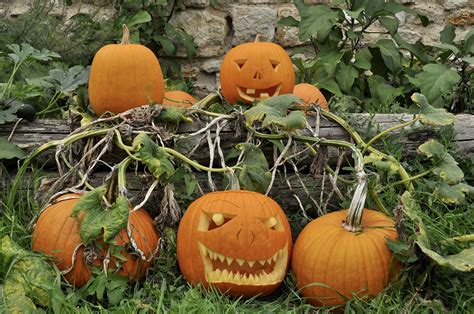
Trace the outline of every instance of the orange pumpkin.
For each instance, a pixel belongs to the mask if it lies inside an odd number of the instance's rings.
[[[166,91],[164,94],[164,98],[162,104],[164,105],[178,107],[188,108],[195,104],[197,101],[194,97],[187,93],[183,91],[177,90],[173,90],[175,91]]]
[[[90,278],[92,265],[101,267],[107,249],[107,245],[101,250],[83,247],[79,233],[78,220],[82,217],[81,213],[77,219],[70,217],[73,209],[81,195],[73,194],[67,194],[57,199],[55,203],[47,207],[41,214],[36,223],[32,240],[32,249],[54,257],[54,261],[60,271],[65,271],[64,279],[78,287],[83,286]],[[128,259],[117,271],[118,275],[134,280],[141,278],[145,275],[147,268],[151,266],[151,261],[158,247],[159,235],[154,226],[152,218],[145,210],[141,209],[130,214],[129,221],[132,237],[138,248],[145,254],[146,260],[142,259],[139,255],[131,254],[125,251],[120,253]],[[131,244],[126,230],[121,230],[115,240],[117,245],[125,247]],[[108,267],[112,268],[116,265],[113,257]]]
[[[128,28],[124,25],[122,42],[119,44],[111,44],[103,47],[95,54],[90,70],[89,82],[88,89],[89,101],[96,114],[99,115],[107,111],[114,113],[120,113],[136,107],[152,103],[162,103],[164,92],[164,81],[160,65],[157,58],[152,51],[143,45],[135,44],[130,44]]]
[[[324,96],[318,88],[313,85],[306,83],[301,83],[294,86],[293,94],[299,97],[307,104],[313,104],[311,103],[319,104],[323,110],[328,110],[328,105],[327,101]]]
[[[297,287],[301,289],[301,294],[312,304],[318,306],[330,306],[343,304],[345,300],[342,296],[350,300],[354,293],[360,297],[367,295],[374,296],[387,286],[398,267],[396,263],[392,263],[392,254],[386,244],[387,239],[395,240],[398,236],[392,220],[381,213],[372,210],[364,209],[362,220],[362,230],[356,233],[346,230],[342,225],[348,214],[347,209],[327,214],[316,219],[307,225],[302,231],[296,240],[292,255],[292,270],[296,277]]]
[[[233,104],[240,100],[249,103],[278,95],[291,93],[293,91],[295,76],[292,62],[290,58],[283,48],[276,44],[269,42],[258,42],[258,36],[255,42],[242,44],[231,49],[226,55],[222,63],[220,73],[220,80],[223,97],[230,103]]]
[[[179,225],[177,240],[177,255],[180,268],[187,281],[196,284],[201,283],[206,287],[211,285],[232,296],[243,296],[268,295],[278,287],[285,276],[289,261],[292,243],[291,230],[285,214],[277,203],[267,196],[254,192],[238,190],[209,193],[194,201],[186,211]]]

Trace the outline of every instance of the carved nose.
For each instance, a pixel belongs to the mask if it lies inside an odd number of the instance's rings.
[[[259,71],[258,71],[254,74],[253,79],[262,79],[263,77],[262,78],[262,73]]]

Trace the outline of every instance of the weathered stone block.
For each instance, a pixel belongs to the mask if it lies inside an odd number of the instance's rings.
[[[294,27],[281,26],[277,26],[275,36],[275,42],[284,47],[292,47],[300,45],[304,43],[300,41],[298,35],[299,31],[298,28]],[[277,21],[285,17],[291,16],[299,20],[299,13],[295,6],[291,4],[286,5],[278,6],[277,13]]]
[[[275,8],[268,6],[235,5],[231,6],[231,13],[234,35],[232,39],[232,44],[236,45],[247,42],[250,42],[254,40],[256,35],[259,34],[263,35],[263,40],[268,41],[272,41],[275,34],[275,27],[277,20],[277,12]]]
[[[183,0],[184,5],[188,7],[199,8],[204,8],[209,5],[209,0]]]
[[[220,67],[222,60],[218,59],[211,59],[202,63],[201,69],[205,72],[208,73],[215,73],[220,71]]]
[[[224,48],[224,40],[229,31],[226,20],[222,13],[210,8],[203,10],[190,9],[185,11],[176,12],[170,21],[171,24],[182,29],[192,36],[193,36],[198,49],[197,56],[202,57],[210,57],[222,55]],[[178,52],[178,56],[185,56],[185,52]]]
[[[454,10],[463,8],[467,6],[468,6],[469,2],[468,0],[445,0],[443,4],[444,9],[449,10]]]

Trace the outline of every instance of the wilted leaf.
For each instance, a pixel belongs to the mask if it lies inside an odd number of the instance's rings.
[[[57,276],[53,268],[42,258],[22,248],[12,241],[8,236],[4,236],[0,244],[0,273],[4,279],[3,283],[0,287],[2,298],[0,302],[0,306],[5,306],[8,313],[29,313],[37,310],[37,305],[43,307],[48,307],[51,302],[50,298],[54,289],[60,289],[54,284]]]
[[[171,156],[162,148],[155,143],[146,133],[140,133],[133,141],[133,146],[142,162],[147,166],[157,180],[163,175],[167,179],[171,177],[175,172],[175,168],[170,160]]]
[[[435,126],[442,126],[449,125],[454,123],[456,119],[454,115],[450,113],[448,113],[445,109],[441,108],[435,108],[428,103],[428,101],[424,95],[419,93],[414,93],[411,97],[415,104],[417,104],[420,108],[420,121],[424,124]]]
[[[270,174],[268,163],[263,153],[260,148],[253,144],[247,143],[242,143],[235,146],[240,150],[244,152],[244,156],[240,165],[242,168],[238,176],[241,187],[247,190],[260,192],[262,193],[266,192],[271,180],[271,172]]]
[[[26,155],[24,151],[16,145],[8,141],[6,138],[0,137],[0,160],[3,159],[21,158],[25,156]]]
[[[165,107],[160,113],[160,114],[156,120],[158,122],[162,122],[174,124],[179,124],[180,122],[191,123],[192,119],[186,116],[186,109],[184,108],[172,107]]]
[[[455,159],[451,156],[443,145],[434,139],[432,139],[419,146],[418,149],[420,153],[432,159],[434,165],[433,173],[441,178],[445,182],[449,184],[456,184],[464,178],[464,174],[462,170],[458,167],[458,164]]]
[[[443,182],[434,190],[434,195],[440,198],[444,203],[461,204],[465,201],[466,195],[474,196],[474,187],[471,186],[465,183],[460,183],[453,185],[448,184]]]
[[[392,174],[398,171],[399,167],[396,163],[390,161],[382,160],[384,159],[380,156],[373,153],[369,154],[371,155],[366,156],[365,155],[363,160],[364,164],[372,164],[378,169],[376,170],[386,171],[389,173],[387,174]]]
[[[110,208],[106,208],[102,201],[102,197],[106,194],[106,186],[101,186],[83,195],[73,209],[71,216],[76,217],[82,212],[84,215],[81,220],[79,225],[80,229],[80,234],[82,242],[86,245],[91,241],[96,239],[102,235],[105,242],[109,242],[113,241],[118,233],[127,226],[129,211],[129,206],[127,198],[122,195],[118,196],[117,198]]]
[[[273,124],[276,124],[280,126],[285,130],[292,131],[303,128],[306,124],[306,116],[301,112],[295,111],[287,114],[289,108],[295,103],[301,102],[300,97],[290,94],[272,97],[262,101],[255,106],[244,112],[244,117],[245,115],[247,125],[251,125],[256,121],[263,121],[262,127],[267,127]]]
[[[422,154],[430,158],[434,157],[440,159],[444,157],[447,152],[445,147],[435,139],[430,139],[418,147],[418,151]]]

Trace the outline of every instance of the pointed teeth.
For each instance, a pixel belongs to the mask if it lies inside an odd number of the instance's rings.
[[[258,261],[261,266],[265,266],[264,265],[266,261],[267,260],[258,260]]]
[[[225,280],[229,280],[229,276],[230,274],[228,270],[223,270],[222,273],[222,278]]]
[[[247,94],[255,94],[255,89],[250,89],[249,87],[246,91]]]
[[[217,256],[221,262],[224,262],[225,258],[224,255],[216,253]]]
[[[237,258],[236,260],[239,265],[242,266],[244,264],[244,260],[242,259]]]
[[[263,93],[261,94],[260,95],[260,99],[265,99],[270,98],[269,94],[267,93]]]
[[[254,267],[253,266],[255,263],[255,261],[251,260],[246,262],[248,263],[250,267]]]
[[[277,259],[279,257],[277,255],[279,254],[275,254],[276,255],[273,255],[272,259],[274,263]]]
[[[230,266],[231,262],[232,264],[233,258],[229,257],[226,257],[227,265]]]

